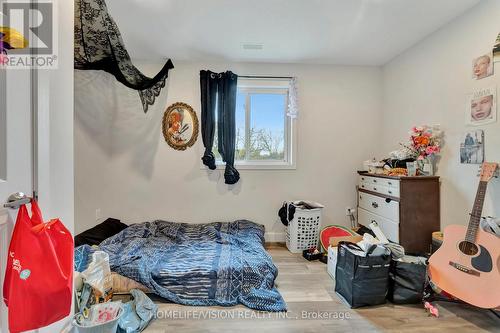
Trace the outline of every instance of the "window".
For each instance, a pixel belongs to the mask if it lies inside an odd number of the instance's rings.
[[[295,167],[295,157],[293,151],[294,144],[293,121],[288,115],[288,105],[290,80],[249,79],[239,78],[236,107],[236,137],[235,166],[240,169],[289,169]],[[222,164],[221,158],[216,149],[218,142],[214,142],[214,150],[218,164]]]

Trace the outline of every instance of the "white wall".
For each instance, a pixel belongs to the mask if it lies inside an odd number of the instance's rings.
[[[44,218],[48,219],[57,217],[61,219],[67,228],[72,232],[74,231],[74,156],[73,132],[74,124],[73,51],[73,31],[64,27],[73,27],[74,13],[74,3],[70,1],[58,1],[58,69],[44,70],[39,70],[38,99],[38,180],[39,202],[44,214]]]
[[[211,64],[174,62],[176,67],[171,73],[167,98],[164,91],[156,103],[146,115],[142,112],[137,93],[124,87],[104,72],[75,71],[75,128],[76,232],[82,231],[96,224],[96,209],[100,209],[100,217],[117,217],[128,223],[160,218],[173,221],[198,223],[246,218],[265,225],[268,232],[268,240],[283,240],[283,226],[277,219],[277,211],[285,199],[309,199],[325,204],[324,224],[348,224],[345,214],[345,206],[355,207],[356,171],[363,161],[373,156],[373,143],[380,134],[381,118],[381,69],[372,67],[353,67],[259,64]],[[298,158],[296,170],[241,170],[241,182],[231,188],[224,184],[222,169],[212,174],[201,168],[202,144],[200,136],[194,147],[184,152],[174,151],[164,141],[161,131],[161,117],[167,106],[179,100],[192,105],[200,118],[199,72],[202,68],[220,71],[230,69],[239,74],[293,75],[299,78]],[[147,65],[142,67],[151,75],[159,66]]]
[[[466,95],[474,89],[483,87],[496,86],[500,83],[500,63],[496,63],[496,75],[477,81],[471,79],[472,59],[491,50],[497,35],[500,31],[500,1],[487,0],[482,3],[390,62],[383,68],[384,96],[384,135],[383,146],[386,152],[397,148],[398,142],[403,142],[408,136],[407,132],[413,125],[426,124],[440,124],[445,132],[445,145],[438,173],[441,177],[442,226],[453,224],[467,224],[478,183],[477,175],[478,165],[460,165],[459,154],[460,139],[466,129],[485,129],[486,160],[500,162],[500,122],[480,127],[465,127],[465,109]],[[496,180],[490,184],[488,196],[486,200],[485,213],[500,216],[500,182]]]

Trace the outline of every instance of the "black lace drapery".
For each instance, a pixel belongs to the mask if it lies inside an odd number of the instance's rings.
[[[117,25],[109,14],[104,0],[75,0],[75,25],[74,68],[85,70],[103,70],[115,76],[117,80],[126,86],[139,92],[144,111],[147,112],[149,105],[154,104],[156,98],[164,87],[170,69],[174,67],[170,59],[167,62],[155,77],[150,78],[142,74],[132,63],[129,55],[125,47]]]

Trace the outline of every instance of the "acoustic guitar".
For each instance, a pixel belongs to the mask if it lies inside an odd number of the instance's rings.
[[[498,167],[497,163],[483,163],[477,192],[468,227],[451,225],[444,229],[444,238],[441,246],[429,259],[429,273],[431,280],[441,289],[463,301],[478,307],[489,309],[500,308],[500,238],[484,231],[480,227],[481,216],[488,182],[495,174]]]

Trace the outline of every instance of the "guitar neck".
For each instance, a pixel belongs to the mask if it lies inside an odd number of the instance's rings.
[[[480,181],[477,192],[473,208],[471,214],[466,236],[466,240],[473,243],[475,242],[477,231],[479,227],[482,214],[483,207],[488,183],[487,181]]]

